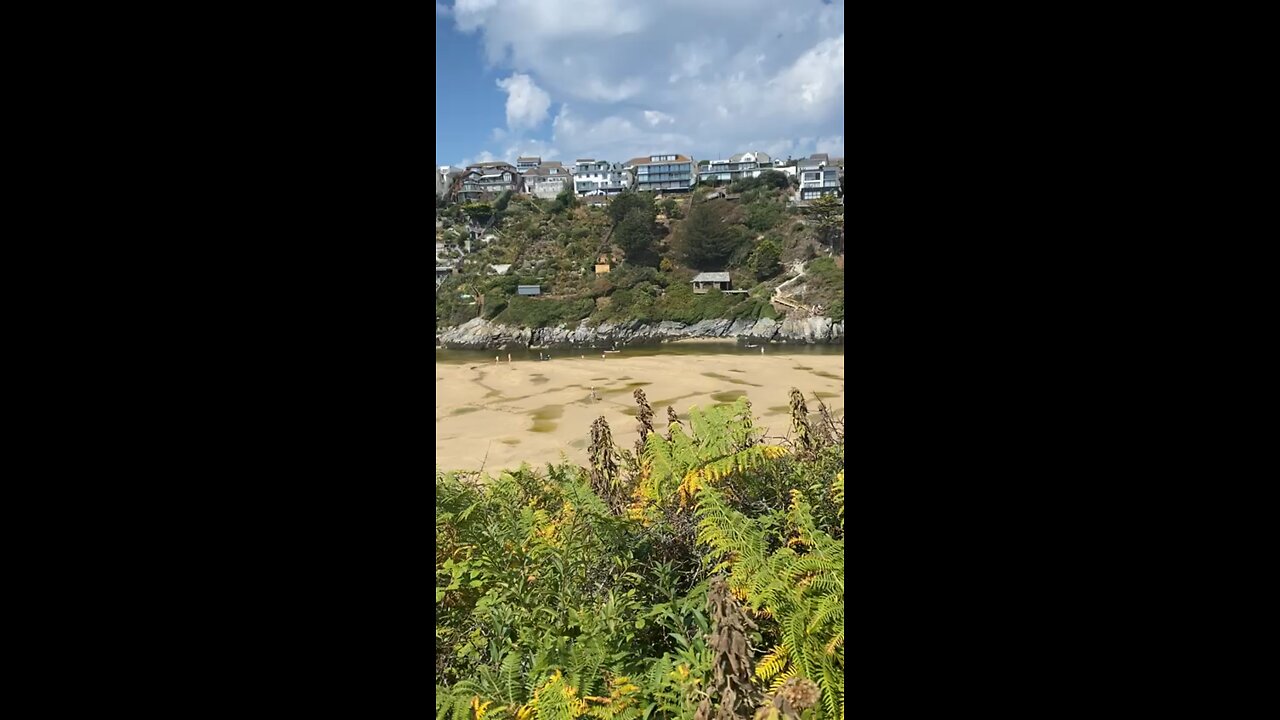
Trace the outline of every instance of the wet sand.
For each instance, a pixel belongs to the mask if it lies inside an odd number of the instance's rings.
[[[436,456],[440,470],[477,470],[484,463],[485,472],[516,468],[523,461],[537,467],[560,460],[562,452],[571,462],[586,465],[591,422],[603,415],[608,421],[615,443],[630,448],[637,438],[633,390],[642,387],[655,413],[654,428],[665,431],[667,405],[673,406],[681,419],[687,419],[690,406],[708,407],[746,395],[752,402],[757,425],[774,435],[785,435],[789,426],[789,392],[792,386],[804,392],[810,411],[816,411],[815,390],[837,418],[844,414],[844,359],[842,355],[736,355],[628,356],[624,353],[558,358],[548,362],[518,361],[508,364],[504,353],[501,364],[436,364]],[[599,400],[590,398],[593,385]]]

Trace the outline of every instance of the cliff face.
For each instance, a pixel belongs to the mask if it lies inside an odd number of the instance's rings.
[[[499,349],[506,347],[610,346],[615,342],[619,343],[702,338],[739,339],[751,342],[784,341],[790,343],[825,344],[844,343],[844,322],[825,317],[776,320],[769,319],[732,321],[727,319],[705,320],[690,324],[666,321],[654,324],[641,323],[637,321],[617,324],[604,323],[592,328],[584,321],[572,328],[562,325],[558,327],[530,329],[497,324],[478,318],[461,325],[439,331],[436,336],[437,346],[458,349]]]

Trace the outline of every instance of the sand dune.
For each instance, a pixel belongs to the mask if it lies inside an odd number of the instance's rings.
[[[794,386],[805,393],[810,410],[816,410],[813,393],[817,391],[836,417],[844,415],[844,357],[837,355],[739,355],[627,356],[625,352],[601,358],[599,354],[541,362],[460,365],[436,363],[436,464],[442,469],[480,469],[482,462],[486,471],[518,467],[523,460],[535,466],[558,461],[562,453],[572,462],[586,465],[590,426],[601,414],[608,420],[615,442],[629,448],[636,439],[634,388],[643,388],[655,414],[655,428],[666,429],[666,406],[671,405],[683,419],[692,405],[707,407],[745,395],[751,400],[758,425],[779,436],[787,433],[789,391]],[[600,399],[591,400],[592,386]]]

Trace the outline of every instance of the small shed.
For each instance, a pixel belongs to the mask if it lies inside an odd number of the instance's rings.
[[[492,264],[488,266],[492,271],[498,275],[505,275],[511,267],[511,264]]]
[[[598,275],[608,274],[611,268],[610,261],[608,257],[604,255],[600,255],[595,266],[595,274]]]
[[[517,285],[517,294],[523,296],[537,296],[541,294],[540,285]]]
[[[727,292],[730,288],[730,274],[727,272],[703,272],[698,275],[692,280],[694,293],[699,294],[705,293],[714,288]]]

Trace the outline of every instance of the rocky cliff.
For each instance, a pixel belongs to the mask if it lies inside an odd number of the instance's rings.
[[[638,343],[696,338],[737,339],[749,342],[780,342],[817,344],[844,343],[844,322],[825,317],[784,319],[780,322],[770,319],[732,321],[727,319],[705,320],[690,324],[667,321],[651,324],[636,321],[618,324],[604,323],[591,328],[584,320],[575,327],[565,326],[532,329],[495,324],[478,317],[462,325],[437,331],[436,344],[444,348],[467,349],[496,349],[516,347],[607,347],[615,343]]]

